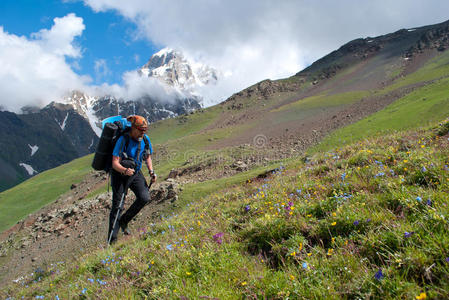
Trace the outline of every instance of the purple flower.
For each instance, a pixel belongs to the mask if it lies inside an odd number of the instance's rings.
[[[246,205],[244,209],[245,209],[245,212],[249,212],[251,208],[250,209],[250,205]]]
[[[383,274],[381,269],[379,269],[374,276],[375,278],[376,279],[380,281],[380,280],[384,278],[384,274]]]
[[[432,202],[430,198],[429,198],[426,203],[428,206],[432,206]]]
[[[218,233],[214,235],[213,236],[214,241],[219,244],[222,244],[222,238],[224,235],[225,234],[221,232],[219,233]]]
[[[448,264],[449,262],[449,258],[448,256],[445,260]]]
[[[353,225],[358,226],[359,224],[359,220],[355,220],[353,223]]]
[[[367,222],[371,222],[371,218],[369,218],[365,221]]]
[[[424,165],[421,170],[423,172],[427,172],[427,170]]]
[[[414,234],[414,232],[405,232],[404,235],[405,238],[409,238],[410,236]]]
[[[293,202],[289,201],[288,204],[288,206],[293,206],[294,205]]]

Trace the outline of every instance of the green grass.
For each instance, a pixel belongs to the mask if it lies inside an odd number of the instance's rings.
[[[70,190],[71,184],[81,182],[85,175],[92,170],[90,165],[94,155],[89,155],[84,157],[77,159],[53,169],[43,172],[24,182],[6,191],[0,193],[0,232],[4,231],[18,222],[29,214],[56,200],[61,195]]]
[[[192,299],[207,298],[234,299],[258,298],[277,299],[341,299],[354,298],[411,299],[424,294],[429,298],[441,299],[449,297],[449,239],[447,235],[449,212],[446,199],[449,191],[448,140],[439,136],[448,134],[449,122],[448,118],[439,126],[381,136],[327,152],[316,154],[308,162],[288,160],[287,168],[280,167],[270,178],[248,181],[249,177],[258,174],[256,170],[231,178],[194,185],[182,193],[180,201],[186,204],[176,212],[147,227],[131,240],[121,241],[113,247],[97,250],[73,261],[50,266],[0,291],[0,297],[34,298],[43,294],[46,298],[102,298],[115,299],[132,298],[166,299],[183,298]]]
[[[449,96],[447,92],[449,89],[449,79],[443,79],[419,89],[394,102],[379,112],[375,113],[360,121],[337,130],[324,139],[320,144],[310,149],[308,153],[313,153],[326,150],[348,144],[349,143],[373,136],[397,130],[402,130],[420,127],[437,120],[440,120],[449,115]]]
[[[218,118],[222,109],[219,105],[200,111],[187,115],[161,121],[152,124],[149,128],[149,135],[153,144],[161,144],[167,141],[177,139],[197,132],[206,127]]]

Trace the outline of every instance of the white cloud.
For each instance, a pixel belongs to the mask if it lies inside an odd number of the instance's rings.
[[[94,87],[92,92],[97,96],[108,95],[112,95],[118,98],[127,100],[132,99],[136,100],[144,96],[151,96],[151,98],[163,102],[169,102],[175,99],[183,96],[182,94],[171,87],[163,83],[158,79],[139,75],[137,71],[131,71],[123,73],[123,80],[124,84],[122,85],[112,84],[114,85],[103,84],[100,86]]]
[[[105,59],[99,59],[94,62],[94,69],[97,81],[102,81],[100,80],[104,79],[111,74],[111,72],[108,67]]]
[[[147,0],[83,0],[96,12],[114,10],[136,24],[138,28],[137,36],[144,37],[156,44],[182,50],[187,55],[211,65],[227,73],[232,73],[221,86],[222,90],[218,93],[226,96],[251,84],[266,78],[275,79],[292,75],[317,59],[355,38],[385,34],[403,28],[420,26],[446,21],[449,2],[445,0],[382,0],[374,1],[342,0],[338,1],[330,0],[317,1],[301,0],[244,0],[213,1],[205,0],[173,0],[169,1]]]
[[[59,98],[66,93],[68,89],[83,89],[90,79],[85,76],[80,76],[75,73],[65,59],[66,57],[75,58],[81,57],[81,49],[74,44],[75,37],[80,36],[85,27],[82,19],[71,13],[64,17],[54,19],[54,24],[50,30],[44,29],[31,35],[31,38],[10,34],[0,27],[0,80],[1,100],[0,104],[5,109],[16,112],[20,112],[20,108],[27,105],[41,106]]]

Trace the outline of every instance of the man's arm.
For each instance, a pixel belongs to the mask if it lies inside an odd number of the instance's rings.
[[[127,176],[132,176],[134,173],[134,169],[126,168],[122,166],[120,162],[121,160],[121,158],[117,156],[112,156],[112,168],[119,173],[120,173]]]
[[[148,155],[148,156],[145,161],[146,164],[148,168],[151,178],[152,182],[155,182],[157,178],[156,174],[154,172],[153,168],[151,155]]]

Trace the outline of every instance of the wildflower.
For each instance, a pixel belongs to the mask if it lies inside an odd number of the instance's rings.
[[[82,288],[84,289],[80,292],[83,294],[84,294],[88,291],[87,290],[86,288]],[[43,299],[43,298],[42,297],[42,299]]]
[[[308,253],[306,254],[310,257],[312,254],[313,253]]]
[[[355,220],[353,223],[354,226],[358,226],[359,224],[359,220]]]
[[[328,248],[327,256],[331,256],[333,254],[333,250],[331,247],[329,250]]]
[[[290,255],[294,257],[295,255],[296,257],[296,252],[294,250]]]
[[[346,176],[346,173],[343,173],[341,176],[342,181],[344,181]]]
[[[375,276],[374,274],[375,279],[379,280],[379,281],[384,278],[384,274],[383,274],[381,269],[379,269],[378,272],[376,272]]]
[[[405,232],[404,235],[405,238],[409,238],[413,233],[414,235],[414,232]]]
[[[191,272],[186,272],[186,275],[189,276],[191,275]]]
[[[449,262],[449,258],[448,256],[445,260],[448,264]]]
[[[303,247],[303,244],[301,243],[299,243],[299,251],[301,251]]]
[[[426,293],[425,292],[421,292],[423,293],[419,293],[421,294],[415,297],[415,298],[419,300],[426,299],[427,297]]]
[[[335,226],[337,223],[338,222],[335,222],[331,223],[331,226]]]
[[[421,170],[423,172],[427,172],[427,170],[424,165]]]
[[[308,264],[305,262],[303,262],[302,266],[305,270],[306,269],[308,268]]]
[[[291,275],[290,274],[290,278],[292,281],[295,280],[295,276]]]
[[[428,206],[432,206],[432,202],[430,198],[429,198],[426,203]]]
[[[38,299],[44,299],[44,296],[39,295],[34,298]]]
[[[173,246],[170,244],[169,243],[166,247],[167,250],[172,251],[173,250]]]
[[[248,283],[245,281],[240,284],[243,286],[244,286]]]
[[[246,205],[245,208],[245,212],[249,212],[250,210],[250,205]]]
[[[223,243],[222,242],[222,238],[224,234],[225,233],[219,232],[221,233],[218,233],[214,235],[213,236],[214,241],[219,244]]]

